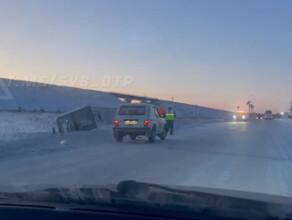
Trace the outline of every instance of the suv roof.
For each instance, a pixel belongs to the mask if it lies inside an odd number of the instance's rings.
[[[153,106],[154,108],[155,105],[147,103],[130,103],[132,104],[129,103],[127,104],[123,104],[120,106]]]

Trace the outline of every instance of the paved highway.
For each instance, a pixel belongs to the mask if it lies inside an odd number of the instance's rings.
[[[148,144],[146,139],[141,138],[135,141],[126,140],[122,143],[115,143],[110,130],[105,129],[82,133],[68,134],[64,136],[36,137],[32,139],[23,140],[6,149],[1,158],[0,165],[0,184],[99,184],[116,183],[122,180],[133,180],[164,184],[208,187],[215,188],[231,189],[280,195],[292,196],[292,123],[288,120],[282,120],[246,122],[230,122],[216,121],[202,122],[194,120],[182,120],[176,123],[175,136],[168,136],[166,141],[157,140],[156,144]]]

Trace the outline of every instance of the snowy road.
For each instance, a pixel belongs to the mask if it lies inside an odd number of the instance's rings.
[[[260,192],[279,195],[292,196],[292,123],[281,120],[249,122],[225,122],[205,123],[189,120],[177,122],[176,136],[168,137],[166,141],[157,140],[156,144],[148,144],[144,138],[134,141],[126,140],[122,143],[114,143],[111,131],[105,130],[71,134],[62,137],[58,136],[43,137],[35,140],[33,146],[29,139],[17,144],[17,148],[12,146],[5,152],[6,157],[2,155],[0,163],[0,184],[54,184],[58,183],[67,184],[94,184],[115,183],[119,181],[128,179],[163,184],[195,186],[241,190],[255,192]],[[21,144],[25,145],[27,149],[21,150]],[[14,149],[13,153],[8,153],[10,149]]]

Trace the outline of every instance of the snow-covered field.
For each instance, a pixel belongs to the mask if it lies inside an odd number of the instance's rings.
[[[127,138],[123,143],[116,143],[113,138],[111,129],[106,127],[88,132],[79,132],[67,134],[63,136],[49,134],[25,138],[10,145],[1,146],[0,161],[0,184],[101,184],[116,183],[122,180],[136,180],[161,184],[178,185],[231,189],[288,196],[292,196],[292,138],[291,134],[292,126],[290,122],[282,120],[246,122],[229,122],[217,120],[186,120],[177,120],[174,136],[168,136],[166,141],[157,140],[156,144],[148,144],[146,138],[140,138],[134,142]]]
[[[167,110],[168,106],[172,106],[175,110],[177,115],[180,117],[184,117],[188,118],[190,117],[203,118],[211,118],[228,119],[232,119],[233,113],[227,111],[205,107],[200,106],[174,102],[166,101],[159,101],[158,104],[164,106]]]
[[[0,77],[0,84],[5,84],[11,95],[11,100],[0,99],[0,110],[16,110],[19,108],[30,111],[43,109],[46,111],[57,112],[58,110],[64,112],[83,107],[87,105],[98,107],[104,107],[117,108],[123,102],[114,96],[106,92],[74,88],[73,87],[57,86],[53,85],[35,84],[31,82],[27,82],[23,81],[2,79]],[[171,106],[175,109],[177,116],[181,117],[220,118],[232,118],[232,114],[231,112],[194,105],[165,101],[160,101],[156,104],[166,107]],[[0,96],[3,92],[0,85]]]
[[[109,93],[91,90],[80,89],[71,87],[60,86],[39,84],[35,84],[31,82],[20,81],[16,80],[8,80],[0,78],[0,82],[4,83],[11,94],[11,100],[7,100],[3,99],[0,100],[0,110],[16,110],[20,107],[25,110],[39,110],[43,109],[47,111],[55,111],[59,110],[63,112],[82,107],[86,105],[98,106],[105,107],[116,107],[122,102]],[[0,86],[0,95],[3,95],[3,92]]]
[[[55,113],[48,113],[26,112],[0,112],[0,147],[1,145],[1,141],[7,141],[7,140],[11,141],[26,137],[32,135],[42,133],[52,133],[52,128],[55,124],[56,119],[59,114]]]

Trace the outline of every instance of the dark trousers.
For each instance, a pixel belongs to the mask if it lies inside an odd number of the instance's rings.
[[[168,131],[170,131],[171,136],[173,134],[174,126],[174,121],[172,120],[167,120],[167,127]]]

